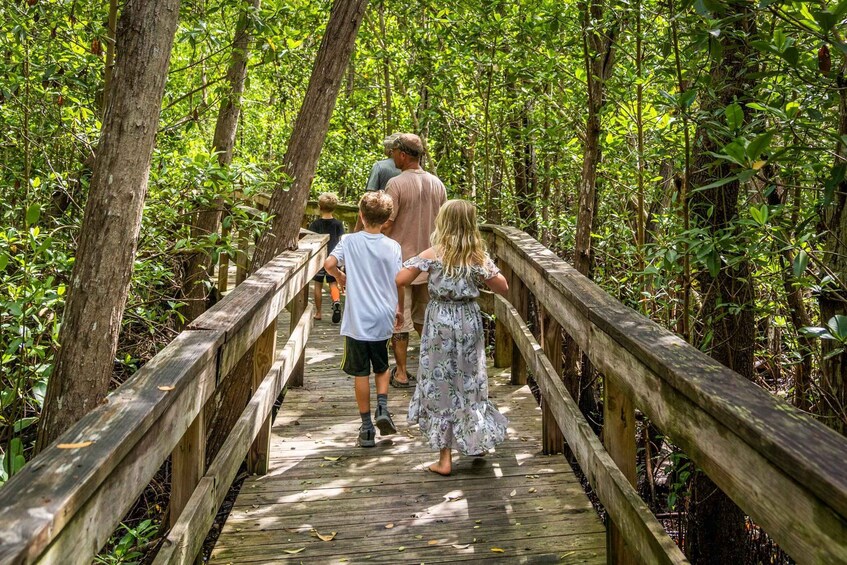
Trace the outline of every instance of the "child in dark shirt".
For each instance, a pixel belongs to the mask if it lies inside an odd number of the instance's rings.
[[[319,196],[318,203],[321,217],[313,221],[309,226],[308,230],[321,234],[328,234],[330,238],[327,248],[327,257],[332,252],[344,233],[343,224],[332,215],[338,203],[338,197],[332,193],[324,193]],[[333,302],[332,309],[332,322],[336,324],[341,321],[341,314],[340,293],[337,281],[322,268],[313,279],[315,283],[314,288],[315,320],[321,320],[322,293],[323,285],[325,281],[329,284],[330,294]]]

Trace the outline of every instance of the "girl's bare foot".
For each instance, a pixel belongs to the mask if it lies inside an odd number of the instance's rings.
[[[439,461],[428,467],[428,470],[443,476],[449,476],[452,470],[452,453],[450,448],[442,448],[439,453]]]
[[[451,473],[451,467],[447,466],[446,468],[442,467],[440,463],[436,463],[426,468],[431,472],[444,476],[449,476]]]
[[[314,320],[321,320],[322,318],[320,314],[315,314],[313,317]]]

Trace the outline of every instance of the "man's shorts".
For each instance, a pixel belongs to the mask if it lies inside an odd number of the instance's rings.
[[[414,329],[414,325],[422,326],[424,322],[425,312],[429,299],[428,284],[409,285],[404,287],[405,295],[404,303],[403,324],[398,333],[406,333],[410,332]]]
[[[325,270],[321,269],[313,278],[313,281],[320,283],[324,283],[325,282],[330,283],[337,282],[335,278],[327,274]]]
[[[376,341],[363,341],[346,336],[341,369],[346,373],[352,376],[370,376],[372,366],[374,374],[383,373],[389,369],[388,356],[388,339]]]

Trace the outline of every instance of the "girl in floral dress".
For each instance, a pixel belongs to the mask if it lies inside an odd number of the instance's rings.
[[[476,299],[479,295],[479,286],[482,282],[494,292],[504,295],[508,289],[507,282],[487,254],[478,228],[474,204],[463,200],[450,200],[442,206],[436,219],[431,248],[408,260],[395,279],[399,288],[408,285],[423,271],[429,272],[428,285],[430,301],[427,307],[421,340],[418,384],[410,404],[408,417],[409,423],[417,423],[431,447],[439,450],[439,461],[427,468],[431,471],[446,476],[452,471],[452,449],[466,455],[481,455],[505,439],[507,420],[489,399],[482,322]],[[401,298],[399,312],[403,311],[402,292],[398,292]]]

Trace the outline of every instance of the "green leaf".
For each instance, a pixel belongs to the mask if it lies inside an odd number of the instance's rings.
[[[821,327],[817,327],[807,326],[799,329],[799,333],[806,335],[823,339],[833,339],[833,336],[828,332],[826,328]]]
[[[725,114],[728,126],[731,130],[735,131],[739,129],[743,123],[744,116],[743,111],[740,105],[734,102],[725,109]]]
[[[751,216],[755,222],[761,226],[764,226],[767,222],[769,214],[768,206],[764,204],[758,208],[754,206],[750,208],[750,212]]]
[[[737,139],[728,144],[723,148],[722,152],[729,157],[731,161],[739,165],[744,165],[746,158],[746,151],[744,146],[740,140]]]
[[[809,257],[805,250],[800,250],[794,260],[793,265],[794,276],[798,278],[802,276],[805,271],[809,261]]]
[[[738,175],[734,175],[732,176],[723,178],[702,187],[698,187],[694,190],[702,191],[700,190],[706,190],[719,187],[734,181],[738,180]]]
[[[41,211],[40,204],[34,203],[27,208],[26,213],[26,227],[30,227],[38,221],[40,217]]]
[[[773,132],[767,132],[758,136],[748,144],[746,152],[750,161],[756,161],[762,153],[766,150],[770,143],[773,136]]]
[[[9,261],[9,257],[8,255],[4,253],[0,253],[0,271],[1,271],[5,270],[6,266],[7,266]]]
[[[843,342],[847,341],[847,316],[843,315],[834,315],[827,323],[828,328],[830,329],[830,333],[839,341]]]

